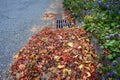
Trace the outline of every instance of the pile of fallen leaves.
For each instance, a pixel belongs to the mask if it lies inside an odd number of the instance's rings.
[[[11,66],[11,74],[13,79],[16,80],[58,80],[96,80],[95,74],[95,70],[97,65],[97,63],[95,62],[97,58],[92,45],[90,43],[89,39],[88,39],[85,37],[86,33],[82,28],[78,28],[76,27],[59,29],[47,27],[45,27],[35,35],[31,37],[28,43],[21,49],[19,51],[14,57],[14,61]]]

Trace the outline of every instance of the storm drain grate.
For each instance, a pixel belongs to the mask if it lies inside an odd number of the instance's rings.
[[[62,28],[66,26],[69,27],[71,27],[71,25],[67,20],[63,19],[61,20],[57,20],[56,23],[56,28]]]

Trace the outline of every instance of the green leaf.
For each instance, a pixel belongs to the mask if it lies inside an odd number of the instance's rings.
[[[109,54],[108,57],[108,59],[113,59],[113,58],[112,54]]]
[[[115,27],[113,26],[117,25],[115,23],[111,23],[111,26]]]

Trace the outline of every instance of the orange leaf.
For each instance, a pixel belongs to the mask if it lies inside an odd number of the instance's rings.
[[[39,53],[47,53],[47,49],[42,49],[44,50],[40,50]]]
[[[41,78],[37,77],[33,80],[41,80],[39,79]]]
[[[24,64],[20,64],[19,67],[20,71],[21,70],[25,69],[25,65]]]

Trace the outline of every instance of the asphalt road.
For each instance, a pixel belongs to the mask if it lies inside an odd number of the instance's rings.
[[[44,13],[46,8],[49,7],[50,3],[50,0],[0,0],[0,80],[4,80],[2,79],[8,76],[9,66],[9,65],[12,61],[12,56],[28,41],[29,37],[35,33],[35,31],[45,24],[41,20],[41,18]],[[6,80],[8,79],[3,79]]]

